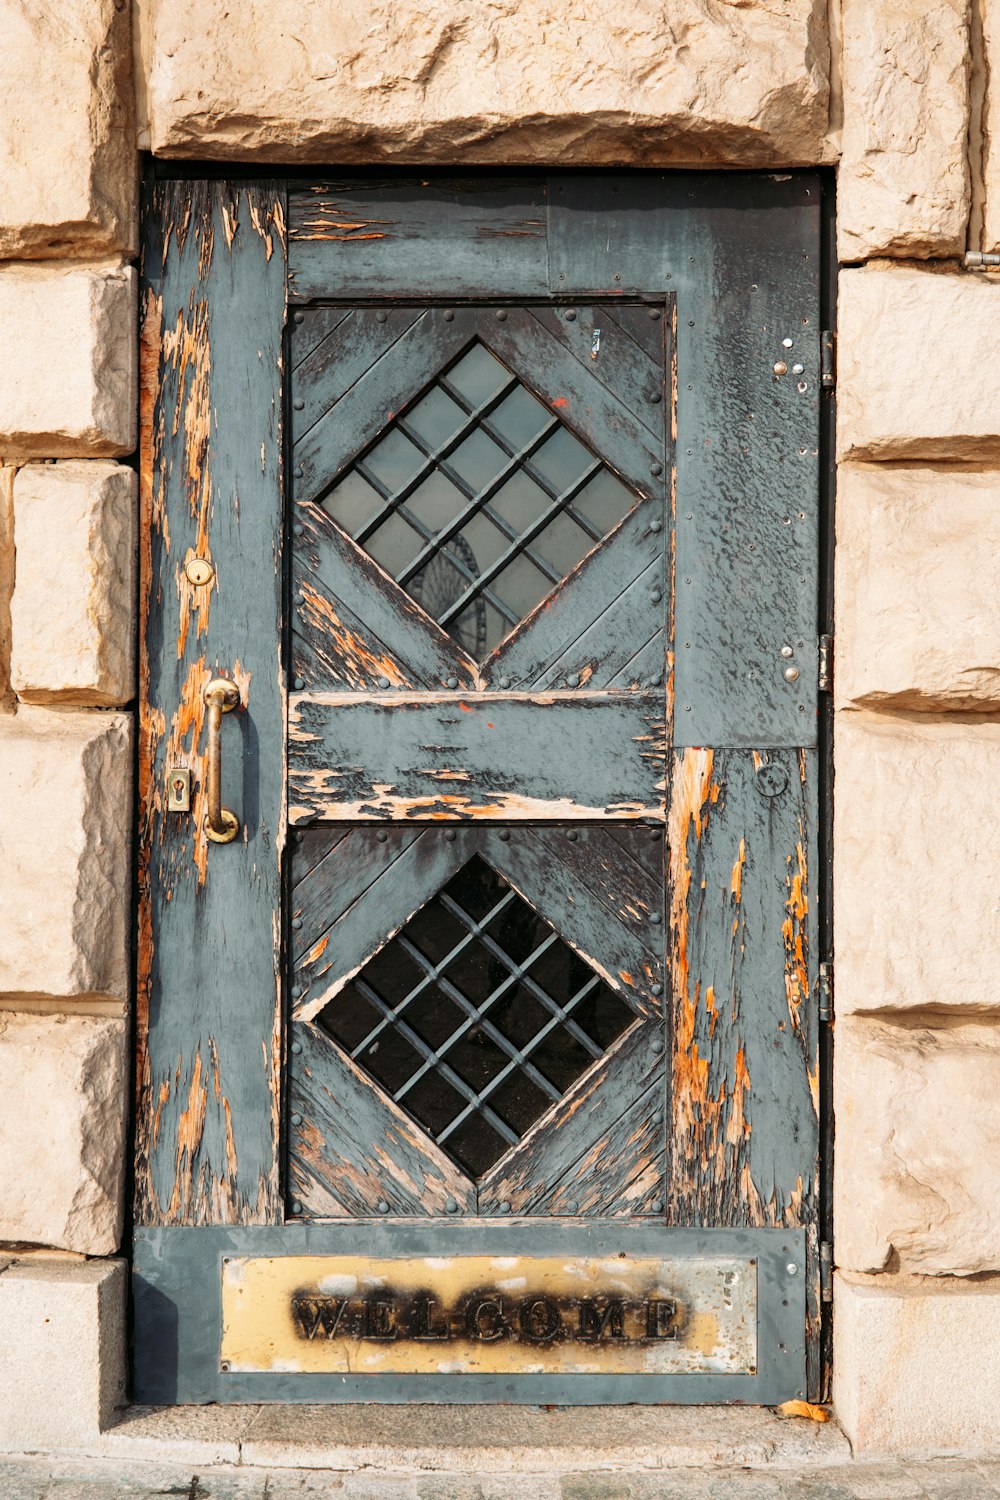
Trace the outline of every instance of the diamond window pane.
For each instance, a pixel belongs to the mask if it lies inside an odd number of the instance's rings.
[[[331,516],[471,656],[482,661],[627,513],[637,498],[483,344],[475,343],[403,412],[396,416],[322,501]]]
[[[637,1020],[633,1010],[486,861],[476,854],[319,1014],[319,1023],[464,1171],[480,1177],[540,1119]]]

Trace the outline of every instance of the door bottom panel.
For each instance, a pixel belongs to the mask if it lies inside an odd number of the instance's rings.
[[[727,1403],[775,1404],[805,1391],[805,1233],[798,1230],[695,1230],[563,1220],[557,1227],[491,1222],[452,1224],[356,1222],[245,1228],[176,1227],[138,1230],[135,1243],[136,1401],[152,1403],[257,1402],[502,1402],[526,1404]]]

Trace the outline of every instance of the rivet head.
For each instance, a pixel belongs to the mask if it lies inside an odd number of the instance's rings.
[[[444,834],[445,841],[450,842],[454,842],[457,836],[455,829],[447,829]]]
[[[798,668],[792,664],[784,669],[783,675],[786,681],[793,683],[798,680],[800,674]]]
[[[498,838],[505,842],[510,840],[510,833],[509,829],[502,829],[498,831]]]
[[[651,1205],[651,1212],[658,1214],[663,1212],[664,1204],[662,1199],[654,1199]]]
[[[572,308],[566,310],[565,316],[566,320],[571,322],[576,320],[577,316],[576,310]]]
[[[786,362],[782,360],[779,360],[774,363],[773,368],[774,374],[778,376],[782,376],[787,373],[788,367]]]
[[[662,393],[659,391],[654,391],[649,394],[648,400],[653,404],[658,404],[662,402]]]
[[[650,1050],[655,1054],[660,1055],[664,1050],[664,1043],[662,1039],[658,1037],[653,1039],[650,1045]]]
[[[294,687],[295,691],[301,691],[305,688],[304,679],[297,677],[294,680]]]
[[[789,337],[782,338],[782,346],[787,349],[792,348],[793,344],[793,340]]]
[[[649,914],[649,920],[652,925],[660,925],[662,922],[662,917],[660,913],[654,911]]]
[[[649,987],[652,995],[658,997],[662,995],[663,991],[663,986],[659,983],[655,983]]]
[[[291,925],[293,929],[297,930],[301,929],[302,925],[302,919],[299,917],[297,917],[292,919]]]
[[[388,1201],[383,1198],[383,1199],[378,1200],[377,1207],[379,1213],[385,1214],[389,1212],[390,1206]]]
[[[291,1045],[290,1051],[296,1055],[300,1054],[302,1050],[301,1042],[295,1041]]]
[[[566,680],[568,687],[573,688],[579,686],[581,679],[579,674],[574,673],[568,676]]]
[[[300,998],[303,992],[303,989],[301,985],[294,985],[292,988],[291,993],[294,998]]]
[[[380,830],[376,836],[378,842],[383,843],[387,841],[388,835],[386,831]]]
[[[296,537],[302,537],[305,529],[303,523],[296,523],[293,527],[293,535]]]
[[[657,308],[650,308],[648,315],[650,319],[655,321],[660,319],[661,315],[661,310]]]
[[[293,401],[293,407],[296,411],[300,411],[304,409],[304,401],[302,398],[298,398]]]
[[[378,679],[378,686],[383,689],[389,688],[390,684],[390,680],[384,676],[380,676]]]
[[[650,594],[650,601],[655,604],[661,602],[662,598],[662,590],[658,588],[654,588]]]
[[[650,472],[652,476],[657,477],[661,476],[663,472],[663,465],[658,461],[650,464]]]
[[[457,1201],[453,1197],[449,1197],[446,1201],[445,1206],[446,1212],[450,1214],[456,1213],[458,1209]]]
[[[293,1113],[291,1116],[291,1124],[297,1127],[302,1124],[302,1116],[298,1113]]]
[[[294,313],[293,318],[294,323],[298,325],[302,324],[304,320],[304,314],[300,309]]]
[[[204,586],[211,582],[215,575],[214,567],[208,559],[199,557],[193,557],[185,564],[185,574],[189,582],[196,586]]]
[[[511,686],[511,679],[508,677],[501,677],[498,686],[503,690],[508,690]]]
[[[375,318],[377,323],[385,323],[387,319],[387,315],[385,311],[376,311]]]
[[[804,372],[804,365],[797,361],[792,367],[792,373],[796,375],[802,375]]]
[[[458,685],[458,678],[451,676],[446,679],[446,684],[449,689],[457,689]]]
[[[649,530],[653,533],[659,533],[662,529],[662,522],[658,519],[654,519],[649,524]]]
[[[792,1262],[786,1264],[786,1271],[789,1276],[794,1276],[798,1274],[798,1267],[796,1263],[790,1263]]]
[[[793,649],[790,645],[786,644],[781,647],[780,655],[785,658],[790,658],[793,654]]]
[[[565,1214],[574,1215],[578,1212],[578,1204],[576,1200],[571,1199],[566,1202],[564,1206]]]
[[[574,842],[578,840],[579,834],[578,830],[574,829],[570,829],[567,833],[567,839]]]
[[[444,311],[443,316],[444,321],[454,321],[454,312],[449,309]]]
[[[296,1215],[301,1215],[303,1211],[303,1204],[297,1200],[292,1203],[292,1212]]]
[[[506,321],[508,315],[506,310],[501,309],[497,311],[496,316],[497,321]]]

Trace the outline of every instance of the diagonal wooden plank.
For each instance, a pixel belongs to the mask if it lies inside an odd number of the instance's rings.
[[[297,504],[295,517],[303,532],[296,540],[294,559],[293,628],[312,645],[314,653],[343,658],[342,675],[358,674],[347,686],[377,685],[381,676],[400,687],[409,680],[429,689],[444,687],[452,677],[460,688],[474,688],[480,681],[478,668],[461,649],[367,554],[347,537],[319,505]],[[345,619],[345,614],[362,627],[358,632]],[[328,645],[320,644],[323,633],[333,636]]]
[[[508,678],[515,686],[531,688],[544,679],[547,672],[571,651],[575,642],[619,595],[653,565],[664,567],[664,536],[658,504],[647,500],[630,511],[604,541],[588,555],[497,648],[482,666],[483,679],[492,685]],[[600,678],[589,685],[602,686]]]
[[[607,825],[608,836],[617,842],[625,855],[640,865],[655,882],[663,884],[665,877],[664,857],[665,841],[662,827],[613,825]]]
[[[600,383],[614,400],[624,406],[655,442],[662,443],[664,434],[665,367],[663,358],[652,358],[607,315],[604,306],[584,306],[575,308],[531,307],[530,316],[544,327],[574,361],[582,366],[585,375]]]
[[[534,846],[540,863],[548,861],[563,866],[570,876],[570,889],[584,887],[601,902],[610,914],[645,945],[652,926],[662,927],[665,897],[662,883],[654,879],[634,860],[627,858],[620,844],[609,837],[604,827],[584,825],[578,828],[554,827],[528,827],[517,835],[529,847]]]
[[[654,436],[613,393],[595,379],[591,372],[568,353],[551,333],[526,310],[513,308],[504,322],[483,320],[481,336],[484,344],[532,389],[593,452],[641,496],[661,496],[664,492],[662,473],[664,446],[662,435]],[[653,465],[660,465],[659,475],[653,472]]]
[[[653,1200],[665,1198],[664,1164],[666,1067],[663,1020],[659,1017],[633,1029],[573,1087],[563,1100],[533,1126],[530,1132],[480,1181],[479,1208],[484,1217],[500,1213],[611,1215],[650,1212]]]
[[[384,840],[376,841],[357,828],[348,828],[325,856],[299,869],[301,851],[305,850],[305,860],[311,859],[311,846],[293,839],[292,875],[294,887],[292,910],[293,927],[290,946],[293,968],[301,966],[333,921],[366,893],[400,855],[420,838],[420,829],[403,827],[386,830]],[[295,830],[307,840],[315,836],[315,829]]]
[[[475,831],[452,830],[457,836],[450,841],[442,828],[425,829],[380,871],[378,862],[391,847],[388,833],[384,844],[369,832],[350,843],[351,859],[365,866],[360,874],[353,877],[349,861],[340,862],[331,869],[329,923],[323,931],[319,920],[312,930],[309,947],[302,943],[293,972],[293,987],[302,993],[294,996],[297,1018],[311,1021],[343,986],[476,851]],[[367,882],[363,897],[346,906],[338,897],[338,885],[342,879],[348,894],[373,870],[376,877]]]
[[[481,849],[488,860],[612,988],[624,996],[640,1016],[658,1013],[664,984],[664,924],[633,922],[632,929],[586,886],[582,885],[567,865],[556,859],[525,829],[511,828],[508,839],[501,839],[497,831],[486,828],[481,833]]]
[[[291,862],[291,881],[293,888],[298,886],[329,853],[348,836],[350,830],[348,826],[340,824],[328,824],[298,831],[293,841],[293,856]]]
[[[351,309],[339,306],[321,306],[298,310],[293,314],[291,342],[291,361],[293,369],[303,362],[324,339],[328,337],[344,319],[350,316]]]
[[[612,322],[660,366],[666,367],[666,351],[670,343],[672,298],[668,303],[648,304],[624,304],[619,302],[601,305],[601,315]]]
[[[290,423],[293,450],[307,433],[396,342],[422,316],[419,308],[397,308],[384,310],[354,309],[293,371],[291,382],[292,408]],[[298,331],[293,327],[293,354]]]
[[[432,378],[473,340],[479,319],[472,311],[458,309],[447,319],[443,309],[426,309],[399,339],[319,419],[293,448],[293,492],[296,499],[314,499],[324,493],[349,463],[384,429],[394,416],[419,397]]]
[[[289,1195],[302,1205],[303,1216],[377,1216],[386,1211],[422,1217],[444,1215],[450,1198],[461,1212],[475,1212],[477,1190],[456,1165],[316,1026],[294,1023],[291,1033],[300,1050],[291,1054],[290,1105],[293,1117],[289,1143]]]
[[[666,621],[663,598],[663,559],[656,558],[603,610],[575,641],[557,656],[531,685],[538,688],[561,686],[571,677],[590,687],[619,686],[621,672],[636,654],[635,642],[650,640],[659,644],[659,670],[646,673],[641,686],[659,686],[649,679],[654,676],[662,680],[664,669]],[[634,675],[626,681],[640,683]]]
[[[664,680],[666,666],[665,647],[662,632],[657,632],[629,655],[610,679],[608,686],[614,688],[631,688],[646,687]],[[636,640],[642,639],[637,635]]]

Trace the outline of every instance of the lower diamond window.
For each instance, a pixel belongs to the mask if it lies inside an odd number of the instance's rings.
[[[468,1174],[481,1178],[635,1021],[635,1013],[484,860],[477,855],[372,959],[319,1016],[320,1025]]]

